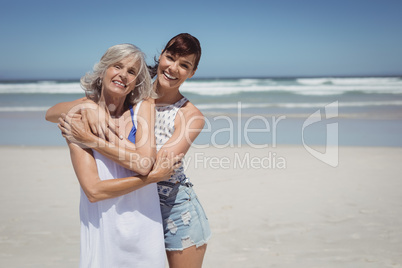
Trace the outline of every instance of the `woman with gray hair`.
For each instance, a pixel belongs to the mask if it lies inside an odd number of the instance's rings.
[[[182,156],[170,157],[165,153],[155,161],[156,153],[155,148],[153,103],[148,99],[152,94],[151,82],[143,53],[132,44],[121,44],[109,48],[91,73],[86,74],[81,80],[81,84],[86,92],[86,96],[98,105],[103,107],[128,138],[122,140],[116,139],[108,144],[113,143],[117,146],[107,146],[111,151],[130,145],[131,154],[135,153],[132,170],[127,169],[99,153],[80,144],[67,140],[73,166],[81,187],[80,209],[81,237],[80,267],[165,267],[165,254],[162,223],[156,182],[169,178],[180,165],[179,163]],[[63,133],[68,132],[69,124],[63,122],[59,126]],[[51,114],[53,109],[59,109],[61,104],[57,104],[47,111]],[[85,125],[82,121],[67,117],[66,121],[74,120]],[[82,119],[85,121],[85,111]]]

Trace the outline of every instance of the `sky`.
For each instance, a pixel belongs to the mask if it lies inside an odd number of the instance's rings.
[[[110,46],[121,43],[133,43],[147,55],[147,62],[152,63],[169,39],[182,32],[190,33],[200,40],[202,48],[202,56],[195,78],[245,77],[346,76],[385,75],[402,75],[402,0],[332,0],[222,1],[146,1],[122,0],[106,1],[72,0],[66,1],[48,0],[14,0],[2,2],[0,12],[0,80],[21,79],[77,79],[88,72]]]

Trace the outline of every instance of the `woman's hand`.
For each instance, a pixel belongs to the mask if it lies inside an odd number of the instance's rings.
[[[87,146],[93,148],[96,146],[98,138],[91,133],[86,116],[82,115],[74,114],[73,116],[67,115],[63,113],[59,119],[58,127],[62,132],[62,136],[71,142]]]
[[[93,134],[97,136],[102,139],[108,136],[109,130],[121,139],[123,139],[123,135],[119,135],[119,128],[113,121],[107,109],[98,105],[97,104],[96,108],[81,109],[81,115],[86,116],[89,127]]]
[[[154,183],[165,180],[169,179],[175,172],[176,168],[177,169],[182,165],[182,161],[181,161],[184,156],[184,154],[180,154],[175,156],[174,157],[172,153],[169,157],[167,151],[163,151],[161,155],[157,158],[152,170],[151,171],[148,175],[147,178],[147,183]]]

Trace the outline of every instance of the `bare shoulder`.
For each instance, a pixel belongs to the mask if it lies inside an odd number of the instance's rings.
[[[143,114],[144,113],[150,113],[151,109],[153,109],[154,103],[155,103],[154,99],[150,98],[147,99],[143,101],[142,101],[141,105],[139,109],[139,113]]]
[[[195,116],[199,117],[200,119],[203,118],[204,118],[204,116],[200,110],[193,104],[189,101],[187,101],[180,109],[183,114],[185,117],[190,116],[192,117]]]
[[[201,129],[204,127],[205,121],[204,115],[202,113],[196,106],[189,101],[188,101],[179,109],[180,113],[182,113],[182,116],[176,116],[176,120],[178,125],[183,124],[192,129]]]

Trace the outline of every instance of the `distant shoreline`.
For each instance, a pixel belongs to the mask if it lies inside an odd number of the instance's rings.
[[[309,78],[371,78],[369,77],[376,78],[389,78],[398,77],[402,78],[402,73],[400,74],[384,74],[386,75],[377,74],[369,75],[371,74],[351,75],[311,75],[289,76],[229,76],[223,76],[211,77],[207,76],[203,77],[194,77],[188,80],[190,81],[196,81],[209,80],[220,79],[224,80],[237,79],[286,79]],[[22,78],[18,79],[12,78],[0,78],[0,83],[9,83],[22,82],[26,83],[33,82],[49,81],[60,82],[79,82],[80,78]]]
[[[349,145],[402,146],[402,81],[401,77],[343,77],[299,78],[236,78],[214,79],[200,78],[184,82],[181,92],[206,116],[206,125],[196,142],[203,144],[245,144],[249,141],[254,144],[300,144],[304,141],[310,144],[326,144],[327,130],[331,125],[337,128],[334,134],[339,135],[339,145]],[[19,81],[0,84],[0,144],[57,145],[64,143],[57,126],[45,121],[44,116],[47,109],[57,103],[75,100],[86,95],[77,80],[48,81]]]

